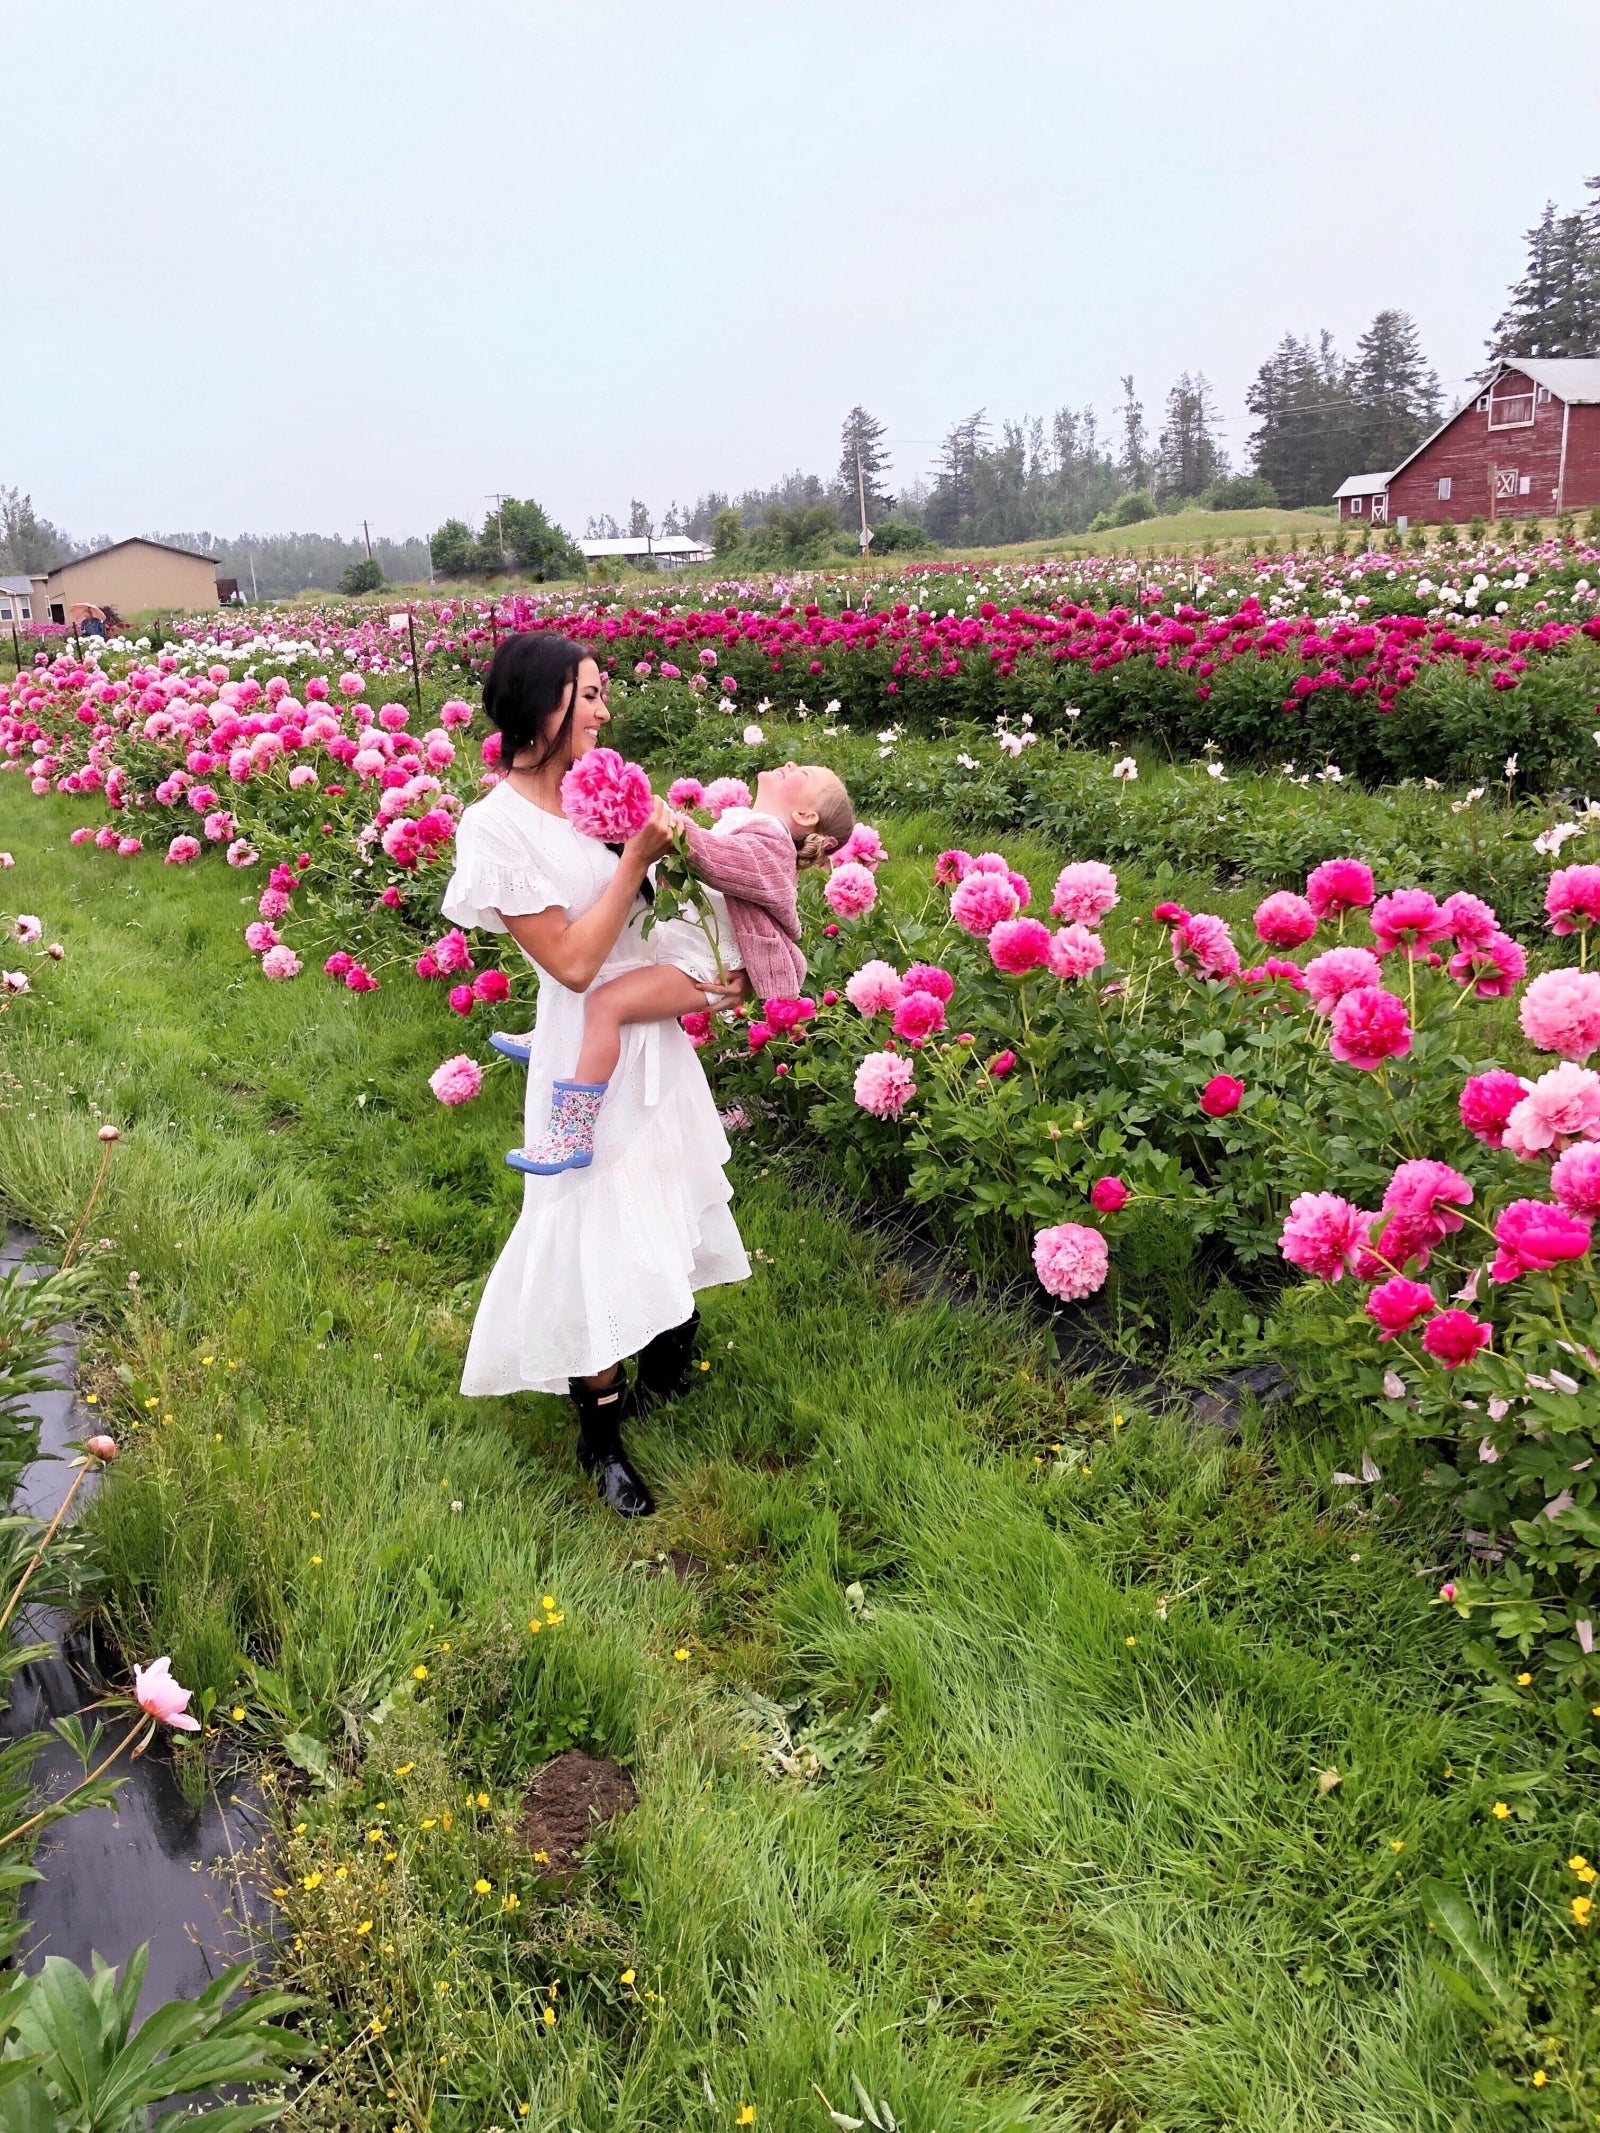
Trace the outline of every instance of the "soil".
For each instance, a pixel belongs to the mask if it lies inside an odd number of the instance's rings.
[[[590,1756],[574,1748],[545,1763],[535,1774],[525,1794],[518,1832],[544,1878],[562,1882],[570,1877],[597,1828],[606,1826],[637,1807],[637,1791],[628,1773],[614,1760]]]

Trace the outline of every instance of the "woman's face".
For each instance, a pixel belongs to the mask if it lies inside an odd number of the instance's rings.
[[[601,730],[611,717],[606,702],[606,684],[597,661],[586,657],[580,665],[575,686],[577,699],[570,729],[566,767],[597,745]],[[561,706],[549,718],[548,733],[558,731],[567,712],[568,699],[564,697]]]

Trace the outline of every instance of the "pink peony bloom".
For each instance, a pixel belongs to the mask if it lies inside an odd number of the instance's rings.
[[[250,923],[245,929],[244,936],[247,948],[253,953],[261,954],[278,945],[280,938],[273,924],[259,919]]]
[[[1185,923],[1190,915],[1186,908],[1176,902],[1162,901],[1152,907],[1151,917],[1159,923],[1174,925]]]
[[[1118,1213],[1127,1203],[1130,1196],[1128,1187],[1122,1179],[1113,1175],[1099,1177],[1092,1185],[1089,1197],[1092,1205],[1102,1213]]]
[[[849,836],[831,857],[831,863],[834,867],[857,862],[874,870],[888,856],[876,829],[864,823],[857,823]]]
[[[763,1002],[762,1017],[778,1036],[786,1035],[816,1016],[815,1002],[807,996],[777,996]]]
[[[771,1042],[776,1033],[771,1026],[760,1019],[749,1022],[746,1029],[747,1047],[752,1052],[758,1052]]]
[[[1212,914],[1194,913],[1174,925],[1170,938],[1174,961],[1183,966],[1192,955],[1199,976],[1210,980],[1230,981],[1238,977],[1243,965],[1226,922]]]
[[[858,1012],[869,1017],[880,1013],[891,1012],[899,1005],[905,988],[890,964],[880,959],[874,959],[860,966],[845,984],[845,996]]]
[[[263,976],[275,980],[288,980],[300,974],[302,967],[301,959],[285,944],[280,943],[268,949],[262,958],[261,967]]]
[[[877,886],[871,869],[857,862],[852,862],[834,869],[823,887],[824,899],[840,919],[859,917],[872,908],[877,899]]]
[[[1086,924],[1075,923],[1057,931],[1051,938],[1048,962],[1053,973],[1064,982],[1072,982],[1090,974],[1105,962],[1106,952],[1102,938]]]
[[[95,834],[94,830],[88,825],[74,829],[69,835],[69,845],[76,847],[92,840]]]
[[[362,993],[378,989],[379,981],[373,977],[363,964],[356,962],[345,975],[344,982],[347,988],[355,992]]]
[[[1435,942],[1446,937],[1451,929],[1433,894],[1423,889],[1407,889],[1391,893],[1377,900],[1371,910],[1370,921],[1380,954],[1386,955],[1401,950],[1409,957],[1415,958],[1425,954]]]
[[[1502,1145],[1519,1159],[1530,1160],[1573,1139],[1600,1140],[1600,1073],[1567,1061],[1541,1076],[1524,1094],[1507,1117]]]
[[[1441,914],[1459,950],[1468,950],[1487,947],[1500,930],[1494,909],[1481,899],[1465,891],[1456,891],[1447,898],[1441,908]]]
[[[705,789],[700,781],[691,777],[678,779],[670,785],[667,796],[670,805],[677,809],[692,809],[704,805]]]
[[[872,1115],[881,1118],[899,1118],[916,1087],[910,1063],[898,1054],[878,1051],[870,1053],[859,1063],[854,1080],[854,1097],[857,1104]]]
[[[94,840],[97,848],[104,850],[115,850],[118,841],[117,832],[108,825],[103,827],[95,833]]]
[[[1306,899],[1292,892],[1280,891],[1268,896],[1258,905],[1254,914],[1254,924],[1257,935],[1267,945],[1287,949],[1302,945],[1314,936],[1319,922],[1317,915]]]
[[[338,979],[343,979],[354,965],[355,958],[347,951],[338,950],[331,953],[324,963],[324,973]]]
[[[469,725],[473,714],[471,706],[463,700],[453,699],[445,702],[441,705],[439,715],[442,726],[448,728]],[[310,689],[306,691],[309,698]]]
[[[987,852],[978,855],[970,860],[968,871],[996,873],[1009,876],[1010,870],[1004,855],[998,852]]]
[[[1472,1134],[1491,1148],[1501,1148],[1506,1126],[1512,1113],[1530,1086],[1525,1080],[1505,1070],[1494,1069],[1482,1075],[1469,1078],[1463,1086],[1459,1100],[1461,1119]]]
[[[928,993],[947,1004],[953,996],[954,978],[940,966],[915,963],[908,967],[901,982],[906,992],[917,991]]]
[[[317,772],[310,764],[299,764],[290,769],[287,782],[291,790],[302,790],[316,787],[319,781]]]
[[[1498,1250],[1489,1275],[1496,1282],[1510,1282],[1526,1272],[1548,1272],[1558,1263],[1583,1257],[1590,1248],[1590,1224],[1559,1206],[1525,1198],[1511,1203],[1498,1217],[1494,1233]]]
[[[1600,974],[1566,969],[1541,973],[1528,984],[1520,1007],[1520,1021],[1524,1034],[1537,1049],[1556,1052],[1565,1058],[1582,1062],[1600,1043]]]
[[[1360,862],[1349,859],[1335,859],[1321,863],[1311,874],[1307,883],[1307,899],[1318,919],[1337,919],[1350,909],[1372,905],[1375,887],[1372,870]]]
[[[1016,1068],[1018,1055],[1012,1050],[1007,1048],[992,1056],[986,1063],[986,1070],[993,1079],[998,1080],[1006,1077]]]
[[[1279,957],[1268,957],[1263,964],[1248,968],[1241,974],[1241,983],[1253,986],[1276,982],[1287,982],[1295,991],[1307,992],[1305,976],[1299,965]]]
[[[84,1449],[92,1457],[104,1465],[115,1460],[119,1453],[119,1448],[114,1438],[107,1434],[97,1434],[84,1441]]]
[[[946,1021],[944,1005],[938,998],[927,992],[906,992],[894,1013],[892,1027],[894,1036],[900,1039],[919,1042],[944,1030]]]
[[[118,856],[129,858],[140,855],[142,848],[142,840],[135,836],[122,836],[116,840],[116,849]]]
[[[429,1087],[440,1102],[450,1106],[460,1105],[476,1097],[482,1086],[483,1076],[481,1068],[469,1055],[459,1054],[444,1061],[429,1078]]]
[[[430,950],[439,975],[471,974],[473,967],[469,944],[464,932],[452,927]]]
[[[1484,943],[1462,947],[1449,961],[1448,968],[1452,977],[1462,984],[1472,981],[1476,996],[1484,999],[1510,997],[1526,973],[1526,954],[1521,945],[1503,932],[1494,931]]]
[[[452,1011],[464,1018],[470,1016],[476,1003],[476,997],[473,985],[462,983],[452,988],[448,995],[448,1003]]]
[[[1559,935],[1569,935],[1578,929],[1600,921],[1600,865],[1574,865],[1553,871],[1549,879],[1545,897],[1545,907],[1550,919],[1552,931]]]
[[[182,865],[190,863],[200,856],[203,848],[199,840],[190,835],[181,834],[173,837],[169,844],[165,857],[165,863],[169,865]]]
[[[972,855],[960,849],[951,849],[941,853],[936,861],[934,873],[935,882],[940,886],[953,887],[960,883],[973,868]]]
[[[647,774],[639,765],[627,762],[614,749],[598,746],[576,760],[560,782],[562,811],[580,833],[604,843],[625,842],[648,823],[654,802]]]
[[[1245,1085],[1234,1077],[1223,1073],[1211,1078],[1202,1089],[1198,1100],[1200,1109],[1209,1117],[1218,1119],[1232,1115],[1239,1108],[1245,1093]]]
[[[953,922],[975,938],[986,938],[996,924],[1014,917],[1020,908],[1018,896],[1005,875],[973,867],[957,886],[952,896],[950,916]]]
[[[1446,1235],[1461,1231],[1464,1218],[1453,1209],[1473,1203],[1473,1185],[1453,1167],[1432,1158],[1404,1160],[1395,1170],[1382,1198],[1382,1210],[1402,1216],[1416,1235],[1424,1237],[1429,1249]]]
[[[258,900],[258,915],[274,922],[286,916],[290,907],[290,896],[281,889],[270,886],[263,890]]]
[[[1103,1235],[1092,1227],[1068,1222],[1037,1232],[1034,1242],[1033,1259],[1039,1281],[1047,1293],[1064,1301],[1077,1301],[1095,1293],[1105,1284],[1109,1266],[1109,1251]]]
[[[1117,877],[1110,867],[1097,860],[1068,864],[1056,878],[1050,915],[1066,923],[1094,927],[1119,901]]]
[[[710,1011],[698,1010],[680,1017],[680,1025],[696,1050],[701,1049],[712,1040],[712,1017]]]
[[[193,1692],[180,1686],[172,1677],[170,1659],[164,1655],[147,1668],[134,1665],[134,1699],[147,1715],[176,1730],[200,1732],[200,1722],[186,1713]]]
[[[992,961],[996,969],[1006,974],[1021,975],[1040,967],[1048,961],[1052,943],[1050,931],[1041,921],[1021,917],[1001,920],[990,931],[988,941]]]
[[[1398,1274],[1376,1286],[1369,1294],[1364,1311],[1378,1325],[1380,1341],[1388,1341],[1410,1330],[1418,1319],[1435,1311],[1438,1305],[1430,1288]]]
[[[1334,1058],[1364,1071],[1375,1070],[1385,1059],[1405,1054],[1411,1048],[1412,1036],[1404,1001],[1382,988],[1368,986],[1346,994],[1336,1004],[1331,1015],[1329,1049]]]
[[[733,777],[723,777],[715,780],[704,789],[703,804],[718,820],[730,807],[748,808],[752,802],[749,788],[743,780]]]
[[[481,973],[474,979],[471,989],[475,998],[482,1002],[496,1004],[503,1002],[508,998],[511,990],[509,977],[499,968],[491,968]]]
[[[1570,1214],[1586,1220],[1600,1215],[1600,1146],[1591,1141],[1580,1141],[1560,1154],[1552,1166],[1550,1184],[1555,1200]]]
[[[1355,1268],[1366,1243],[1372,1217],[1335,1193],[1302,1193],[1291,1203],[1279,1241],[1282,1254],[1287,1261],[1327,1282],[1337,1282],[1346,1270]]]
[[[1422,1345],[1425,1351],[1448,1370],[1458,1369],[1471,1362],[1490,1342],[1492,1329],[1489,1324],[1474,1320],[1466,1310],[1451,1308],[1440,1312],[1432,1318],[1422,1336]]]

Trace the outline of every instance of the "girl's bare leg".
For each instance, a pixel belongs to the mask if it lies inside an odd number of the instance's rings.
[[[632,1024],[676,1019],[684,1014],[705,1009],[707,988],[675,966],[663,964],[628,972],[591,990],[586,996],[584,1034],[573,1080],[593,1085],[608,1082],[620,1058],[622,1027]]]

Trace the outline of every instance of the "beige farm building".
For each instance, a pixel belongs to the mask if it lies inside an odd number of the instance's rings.
[[[73,620],[72,609],[104,609],[123,619],[152,610],[191,612],[218,606],[217,566],[212,558],[140,538],[130,538],[95,553],[62,564],[34,584],[33,619],[62,624]]]

